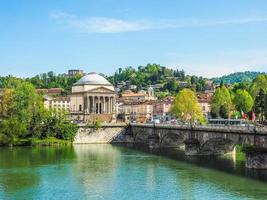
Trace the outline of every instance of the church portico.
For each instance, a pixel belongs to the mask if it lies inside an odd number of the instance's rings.
[[[74,84],[72,88],[71,103],[71,111],[72,119],[80,121],[88,122],[92,122],[96,120],[106,122],[110,122],[115,116],[115,112],[114,108],[115,102],[115,96],[114,87],[103,77],[95,73],[90,73]]]
[[[113,107],[114,103],[113,102],[115,97],[113,96],[105,96],[99,95],[101,96],[95,95],[94,96],[90,96],[86,97],[85,101],[86,101],[88,106],[87,106],[86,110],[88,114],[93,114],[91,113],[98,114],[112,114],[114,111]]]

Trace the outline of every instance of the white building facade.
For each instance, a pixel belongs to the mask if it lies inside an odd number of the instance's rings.
[[[95,73],[90,73],[85,76],[81,78],[78,82],[74,84],[72,88],[70,110],[72,119],[77,121],[90,122],[97,120],[105,122],[110,122],[115,119],[115,112],[114,108],[115,102],[115,91],[113,85],[109,82],[103,77]]]

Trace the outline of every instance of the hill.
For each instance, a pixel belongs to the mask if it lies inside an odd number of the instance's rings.
[[[244,82],[253,82],[251,81],[259,75],[262,74],[267,74],[263,72],[256,72],[246,71],[244,72],[240,72],[232,73],[228,75],[225,75],[221,77],[213,78],[211,79],[216,83],[220,83],[222,80],[225,83],[230,84]]]

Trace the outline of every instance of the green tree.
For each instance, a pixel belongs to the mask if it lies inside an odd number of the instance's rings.
[[[42,98],[36,91],[32,84],[23,80],[21,83],[13,88],[5,88],[1,99],[0,110],[1,117],[0,126],[0,145],[12,145],[21,139],[30,138],[41,138],[55,137],[59,139],[72,140],[74,137],[77,130],[77,126],[69,122],[65,118],[66,114],[62,112],[54,112],[50,110],[46,110],[43,103]]]
[[[254,109],[257,117],[260,121],[262,123],[264,119],[264,112],[265,108],[264,110],[265,102],[265,95],[266,95],[264,90],[262,89],[260,89],[259,93],[256,95],[255,100]]]
[[[224,86],[217,88],[213,96],[211,104],[211,111],[213,116],[216,117],[228,118],[229,116],[229,114],[232,108],[232,102],[230,93],[226,87]]]
[[[200,106],[199,106],[196,94],[191,90],[189,89],[182,89],[184,90],[180,91],[176,97],[171,109],[171,112],[178,118],[182,119],[183,121],[192,123],[196,121],[200,121],[198,122],[203,123],[205,122],[205,119],[201,110]]]
[[[252,83],[250,89],[250,93],[254,99],[255,99],[258,94],[259,94],[260,90],[263,90],[265,93],[267,90],[267,74],[263,75],[260,75],[255,78]]]
[[[238,111],[242,111],[246,113],[250,112],[252,110],[254,102],[253,98],[251,96],[246,90],[238,89],[234,95],[234,97],[233,101],[235,106]]]

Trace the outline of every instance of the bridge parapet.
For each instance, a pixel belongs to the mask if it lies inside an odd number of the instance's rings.
[[[177,147],[183,144],[186,155],[207,155],[222,154],[230,152],[234,150],[234,148],[237,144],[242,145],[251,145],[256,148],[267,149],[267,131],[266,127],[255,127],[225,126],[202,126],[196,125],[192,126],[188,125],[154,124],[149,124],[131,123],[130,126],[132,136],[135,143],[140,143],[147,144],[151,147]],[[260,154],[259,152],[255,153],[246,154],[247,158],[247,167],[252,168],[267,168],[267,151]],[[259,160],[260,157],[263,160]]]
[[[153,128],[158,129],[169,129],[184,130],[203,131],[211,132],[230,133],[250,134],[255,134],[262,135],[260,134],[267,135],[267,127],[263,127],[245,126],[247,127],[239,126],[227,126],[207,125],[190,125],[170,124],[150,124],[134,123],[130,123],[130,126],[133,127]]]

